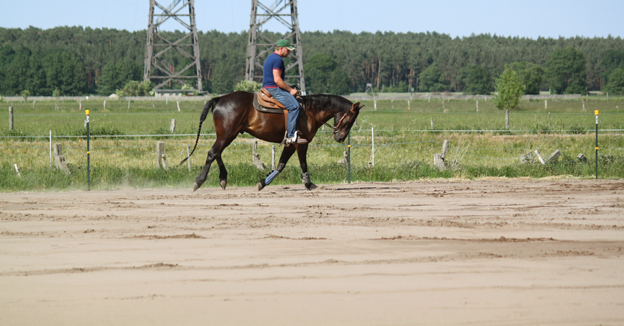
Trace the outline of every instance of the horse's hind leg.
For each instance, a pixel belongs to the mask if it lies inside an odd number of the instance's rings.
[[[295,146],[288,146],[284,147],[283,151],[279,160],[279,163],[275,170],[272,171],[266,178],[262,179],[258,182],[257,187],[258,191],[262,190],[265,187],[270,184],[285,167],[287,162],[294,153],[295,149]]]
[[[311,182],[307,166],[307,154],[308,144],[299,144],[297,147],[298,159],[299,157],[300,164],[302,171],[302,181],[305,185],[308,190],[312,190],[317,188],[317,186]]]
[[[232,142],[236,135],[230,139],[225,140],[217,138],[217,139],[208,153],[207,157],[206,162],[202,170],[195,180],[193,191],[195,191],[204,183],[206,179],[212,163],[216,158],[219,164],[221,154],[224,149]],[[220,174],[220,178],[221,176],[224,174]]]
[[[220,183],[219,183],[223,190],[227,189],[226,188],[227,182],[227,176],[228,174],[222,159],[221,154],[220,152],[219,154],[216,158],[219,168],[220,172],[219,177]]]

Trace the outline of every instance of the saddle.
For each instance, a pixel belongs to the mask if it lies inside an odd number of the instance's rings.
[[[253,106],[257,110],[264,113],[283,114],[284,116],[285,126],[286,132],[284,136],[284,140],[286,139],[288,127],[287,128],[288,120],[288,110],[278,101],[263,87],[259,92],[254,92]],[[302,144],[307,143],[307,140],[301,137],[300,133],[297,142],[298,144]],[[284,141],[281,142],[284,144]]]

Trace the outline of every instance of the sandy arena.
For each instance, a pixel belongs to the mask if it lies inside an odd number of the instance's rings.
[[[52,193],[0,193],[0,325],[624,325],[624,180],[573,181],[481,180],[459,181],[326,185],[310,193],[303,185],[271,186],[259,193],[253,188],[202,188],[195,193],[185,190],[130,190]]]

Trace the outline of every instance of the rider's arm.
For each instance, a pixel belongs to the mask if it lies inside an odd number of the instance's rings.
[[[281,70],[275,69],[273,71],[273,75],[275,83],[281,88],[287,91],[293,95],[295,95],[297,91],[286,84],[281,77]],[[295,94],[292,93],[294,92]]]

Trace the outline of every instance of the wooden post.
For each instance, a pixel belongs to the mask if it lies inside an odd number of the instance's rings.
[[[577,157],[581,162],[586,163],[587,163],[587,159],[584,155],[583,153],[579,153]]]
[[[376,166],[375,165],[375,142],[374,133],[374,129],[372,126],[371,131],[372,149],[372,160],[371,158],[372,163],[372,167]]]
[[[376,99],[374,99],[374,110],[377,110],[377,106]]]
[[[21,174],[19,169],[17,165],[15,164],[14,163],[14,167],[17,174],[19,178],[21,178]]]
[[[442,159],[444,160],[448,149],[449,143],[449,141],[448,140],[444,140],[443,144],[442,155]]]
[[[445,140],[443,144],[442,153],[438,154],[434,154],[434,166],[439,167],[440,171],[444,171],[446,168],[444,163],[449,144],[449,140]]]
[[[172,119],[170,125],[170,132],[173,134],[175,130],[176,123],[176,119]]]
[[[541,164],[546,164],[546,163],[540,154],[538,150],[536,150],[534,151],[537,156],[539,161],[540,161]]]
[[[53,147],[54,148],[55,166],[63,172],[68,175],[72,175],[68,168],[67,165],[66,161],[62,153],[62,145],[59,143],[55,143]]]
[[[36,100],[33,100],[33,109],[35,109]]]
[[[506,109],[506,113],[505,120],[506,129],[509,129],[509,109]]]
[[[433,119],[431,116],[430,120],[431,118],[430,123],[431,121],[431,129],[435,128],[434,127]]]
[[[187,149],[187,159],[189,173],[191,170],[191,165],[190,150],[190,146],[187,145],[186,147]]]
[[[272,145],[272,170],[275,170],[275,145]]]
[[[155,101],[152,101],[153,110],[155,110]]]
[[[444,102],[444,98],[442,101],[443,110],[445,107]]]
[[[549,108],[547,106],[547,100],[544,101],[545,107],[545,109]]]
[[[476,104],[476,110],[478,113],[479,109],[479,103],[477,99]]]
[[[584,111],[585,109],[585,101],[586,100],[582,99],[582,105]]]
[[[606,98],[608,102],[609,100],[609,94],[607,91],[607,98]]]
[[[551,130],[551,114],[549,111],[548,115],[549,121],[549,130]]]
[[[128,111],[130,108],[130,100],[128,100]]]
[[[165,146],[164,142],[160,141],[158,142],[157,143],[157,163],[158,167],[164,169],[164,170],[168,170],[168,166],[166,160],[165,150]]]
[[[428,99],[429,104],[430,103],[431,97],[429,94]]]
[[[9,108],[9,129],[11,132],[14,128],[14,123],[13,108],[11,105]]]
[[[265,168],[264,164],[262,163],[260,159],[260,155],[257,152],[258,141],[254,141],[252,145],[252,159],[254,166],[261,170],[264,170]]]
[[[546,162],[548,162],[553,161],[553,162],[557,160],[560,155],[561,154],[559,150],[555,150],[546,160]]]
[[[79,111],[82,111],[81,100],[77,101],[79,102]]]
[[[103,103],[103,108],[106,109],[106,100],[104,100]]]
[[[177,105],[177,110],[180,111],[181,111],[179,103],[179,101],[176,101]]]
[[[408,108],[409,111],[411,109],[410,104],[410,100],[407,100]]]

